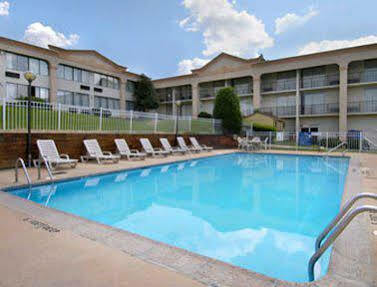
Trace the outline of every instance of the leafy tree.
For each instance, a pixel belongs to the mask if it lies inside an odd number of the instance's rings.
[[[230,133],[237,134],[241,131],[242,127],[242,118],[239,99],[232,87],[227,87],[220,90],[216,96],[213,114],[214,118],[221,119],[224,133]]]
[[[212,118],[212,115],[206,112],[203,111],[199,113],[198,116],[200,118]]]
[[[141,111],[145,111],[151,109],[157,109],[159,105],[157,100],[156,97],[156,92],[153,84],[150,78],[149,79],[146,75],[142,74],[139,81],[137,82],[136,87],[134,94],[134,95],[136,99],[135,105],[135,109]]]

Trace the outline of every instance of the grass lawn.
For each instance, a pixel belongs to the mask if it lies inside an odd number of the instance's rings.
[[[103,117],[101,124],[99,115],[78,113],[62,111],[60,115],[60,128],[59,125],[59,119],[58,111],[46,109],[32,108],[32,129],[39,130],[50,130],[55,131],[59,130],[64,131],[108,131],[121,132],[144,133],[152,133],[156,130],[157,133],[174,133],[175,129],[175,120],[158,120],[155,128],[155,119],[143,118],[132,118],[132,128],[130,118],[114,117]],[[23,130],[27,128],[27,108],[21,107],[7,107],[5,115],[5,130]],[[211,121],[196,120],[192,119],[191,123],[187,120],[179,120],[178,127],[180,133],[197,133],[210,134],[214,132]],[[3,129],[3,124],[4,118],[2,105],[0,108],[0,129]]]

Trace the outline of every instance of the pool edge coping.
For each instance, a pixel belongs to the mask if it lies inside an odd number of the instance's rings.
[[[336,286],[345,282],[349,282],[350,278],[344,278],[333,268],[334,264],[333,260],[340,260],[333,257],[332,251],[327,274],[317,281],[301,283],[290,282],[274,278],[211,258],[160,242],[123,230],[86,219],[63,211],[55,210],[2,191],[6,188],[0,188],[0,204],[51,224],[58,228],[65,229],[83,237],[109,246],[148,262],[159,265],[185,275],[202,283],[209,285],[225,284],[231,286]],[[356,185],[357,177],[361,180],[360,169],[360,161],[351,155],[349,162],[349,166],[341,202],[342,206],[355,189],[351,186]],[[225,155],[226,154],[217,154],[199,158],[174,161],[133,168],[123,169],[116,171],[102,172],[90,175],[90,177],[119,172],[152,167]],[[72,180],[88,176],[78,176],[58,181]],[[286,155],[302,155],[300,154],[282,154]],[[227,154],[240,153],[235,151]],[[322,156],[309,154],[308,156]],[[17,189],[23,187],[18,184]],[[46,184],[41,182],[36,185]],[[337,247],[337,241],[333,246]],[[276,154],[271,152],[265,154]]]

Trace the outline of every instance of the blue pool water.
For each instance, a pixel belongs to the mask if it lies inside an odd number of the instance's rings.
[[[162,166],[126,171],[62,182],[52,185],[38,186],[33,188],[31,193],[26,189],[9,191],[14,195],[29,199],[40,204],[119,228],[245,268],[276,278],[299,282],[307,281],[307,263],[314,250],[315,238],[336,214],[339,208],[348,166],[348,158],[327,158],[309,156],[249,154],[237,153]],[[316,266],[317,278],[327,272],[329,254],[325,255]]]

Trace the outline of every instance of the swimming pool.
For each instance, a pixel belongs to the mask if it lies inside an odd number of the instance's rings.
[[[27,188],[9,191],[14,195],[95,221],[122,229],[203,255],[217,259],[276,278],[299,282],[307,282],[307,263],[314,250],[315,238],[335,215],[339,209],[348,167],[348,158],[328,158],[309,156],[235,153],[228,155],[218,156],[147,168],[119,172],[33,187],[32,193]],[[329,259],[329,252],[316,265],[316,278],[326,273]]]

